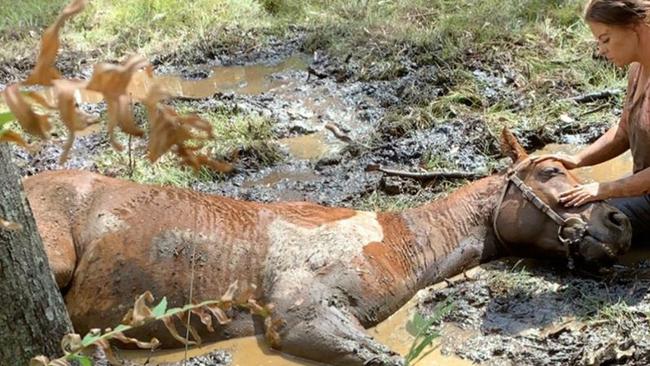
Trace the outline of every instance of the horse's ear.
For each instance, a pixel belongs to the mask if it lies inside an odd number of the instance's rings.
[[[528,155],[516,138],[507,128],[503,128],[501,135],[500,147],[503,154],[510,157],[514,163],[527,158]]]

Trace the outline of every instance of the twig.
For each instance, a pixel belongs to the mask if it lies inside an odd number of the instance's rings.
[[[621,94],[622,90],[620,89],[610,89],[574,97],[568,99],[573,101],[577,103],[588,103],[604,99],[608,99],[615,96]]]
[[[334,134],[334,136],[343,141],[348,143],[352,143],[353,141],[346,133],[342,131],[339,127],[332,123],[327,123],[324,127],[329,130]]]
[[[608,108],[610,106],[606,104],[604,105],[602,105],[596,108],[585,112],[579,115],[579,117],[583,117],[590,114],[596,113],[603,110]]]
[[[195,271],[196,253],[196,240],[193,240],[192,245],[192,251],[190,259],[191,271],[190,284],[188,304],[192,304],[193,298],[193,287]],[[183,366],[185,366],[188,359],[189,338],[192,312],[188,310],[188,317],[186,327],[184,360],[183,361]],[[195,227],[194,232],[198,232],[197,227],[197,222],[198,221],[194,220],[194,225]]]
[[[132,179],[134,172],[135,168],[135,164],[132,152],[132,135],[129,134],[128,139],[128,157],[129,175],[128,173],[129,179]]]
[[[426,180],[438,178],[457,179],[466,179],[477,178],[486,176],[486,174],[482,172],[472,172],[450,171],[417,172],[411,172],[384,168],[380,165],[376,164],[371,164],[367,166],[366,171],[379,171],[388,175],[406,177],[410,178]]]

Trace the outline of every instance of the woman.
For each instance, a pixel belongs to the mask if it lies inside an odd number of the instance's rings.
[[[574,156],[558,155],[547,155],[534,158],[534,160],[557,159],[570,169],[598,164],[613,158],[631,149],[634,164],[633,175],[614,181],[581,185],[560,194],[560,202],[567,206],[578,206],[592,201],[610,199],[610,203],[625,213],[632,222],[634,242],[650,242],[650,97],[648,82],[650,78],[650,0],[590,0],[585,9],[585,19],[597,41],[600,54],[618,66],[629,66],[628,83],[623,113],[618,124],[611,128],[595,142]]]

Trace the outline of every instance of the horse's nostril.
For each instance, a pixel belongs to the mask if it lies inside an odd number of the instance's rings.
[[[617,226],[622,226],[626,217],[623,213],[616,211],[610,211],[609,215],[608,213],[608,218],[610,222]]]

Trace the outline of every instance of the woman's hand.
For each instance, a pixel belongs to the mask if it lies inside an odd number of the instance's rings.
[[[568,169],[574,169],[580,166],[580,160],[577,156],[573,155],[568,155],[560,153],[556,154],[548,154],[532,157],[530,162],[537,163],[547,160],[554,160],[558,161],[564,165]]]
[[[577,207],[590,202],[602,200],[608,198],[605,192],[605,185],[601,183],[588,183],[590,184],[577,185],[573,188],[560,194],[559,201],[567,207]]]

